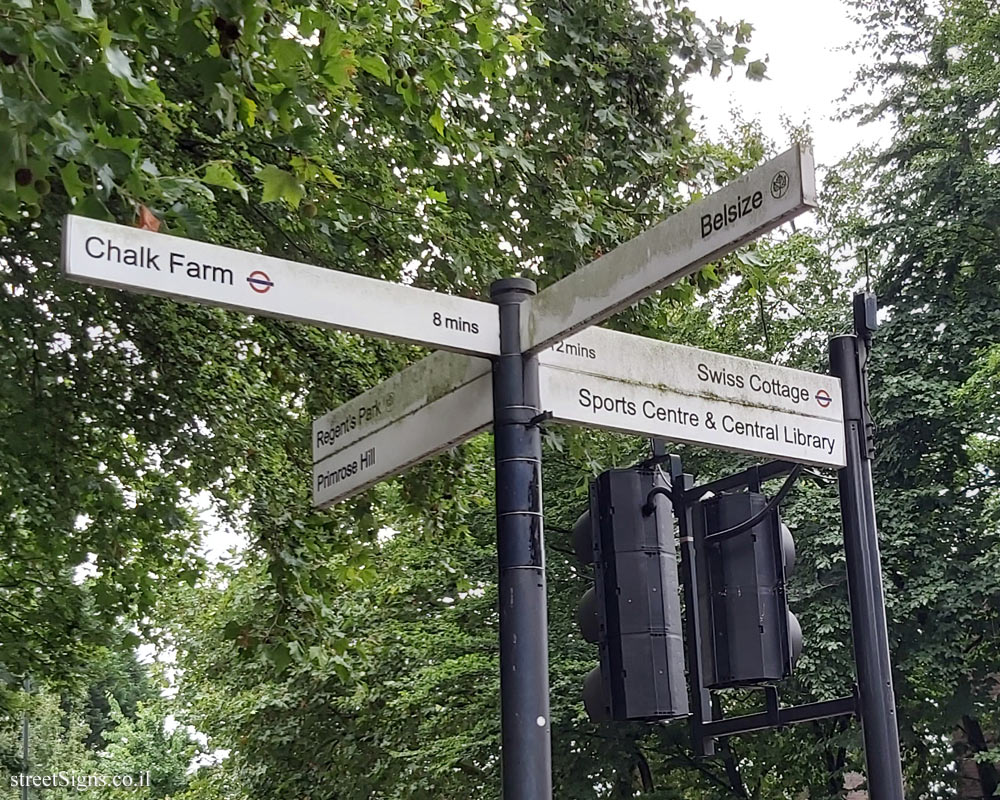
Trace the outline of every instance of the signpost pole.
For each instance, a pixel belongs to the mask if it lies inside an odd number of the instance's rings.
[[[493,375],[496,499],[499,572],[502,763],[503,797],[509,800],[552,800],[548,670],[546,588],[541,490],[541,454],[540,431],[533,421],[538,413],[538,359],[522,355],[520,316],[528,310],[524,302],[537,292],[533,280],[509,277],[492,283],[490,297],[500,308],[500,355],[495,359]]]
[[[21,800],[29,800],[29,789],[26,780],[27,776],[30,772],[29,743],[30,735],[30,726],[28,712],[25,709],[22,720],[22,751]],[[24,683],[24,689],[25,693],[30,693],[31,689],[31,685],[30,678],[25,678]]]
[[[870,418],[868,414],[866,365],[870,332],[875,329],[873,317],[867,330],[859,330],[860,335],[846,335],[833,338],[830,343],[831,372],[842,381],[846,438],[846,467],[838,472],[845,547],[854,652],[865,753],[868,794],[870,800],[903,800],[903,782],[891,669],[875,513],[871,461],[873,453]]]

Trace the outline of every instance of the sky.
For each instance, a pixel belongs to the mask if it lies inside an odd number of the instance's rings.
[[[871,141],[878,133],[873,129],[831,119],[840,105],[838,99],[853,80],[859,57],[841,49],[859,36],[860,28],[848,17],[846,5],[840,0],[689,0],[690,7],[706,21],[721,19],[734,23],[742,19],[754,25],[749,59],[769,57],[766,81],[750,81],[739,69],[727,83],[725,74],[714,80],[705,75],[697,76],[688,83],[696,111],[694,119],[702,118],[700,128],[710,135],[731,125],[733,106],[739,107],[746,118],[760,120],[766,134],[775,140],[780,152],[790,143],[781,123],[782,114],[798,125],[809,121],[814,132],[814,153],[817,165],[834,164],[862,142]]]

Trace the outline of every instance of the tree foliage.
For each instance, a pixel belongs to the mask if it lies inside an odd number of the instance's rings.
[[[707,26],[689,10],[670,3],[641,12],[628,3],[385,2],[375,3],[109,2],[16,0],[0,8],[0,153],[0,251],[3,379],[0,383],[0,544],[0,662],[12,687],[24,677],[83,685],[96,652],[159,636],[154,609],[164,586],[195,583],[199,573],[197,509],[210,501],[224,521],[241,527],[266,566],[265,596],[273,637],[253,640],[271,662],[280,666],[312,617],[328,615],[330,587],[366,566],[383,511],[370,495],[328,515],[311,515],[306,494],[308,419],[383,379],[420,353],[411,348],[66,283],[58,274],[59,217],[68,212],[124,221],[157,219],[170,231],[367,275],[465,294],[480,294],[491,279],[528,268],[544,282],[558,277],[681,203],[680,181],[697,187],[708,159],[688,124],[683,78],[692,71],[743,68],[759,78],[763,64],[747,61],[749,24]],[[445,479],[440,470],[434,483],[409,482],[402,502],[412,509],[434,507]]]
[[[156,216],[165,230],[352,272],[476,297],[493,278],[523,272],[548,284],[764,158],[772,147],[751,125],[730,141],[703,142],[689,126],[685,76],[702,69],[762,74],[763,62],[748,62],[750,25],[706,24],[678,4],[402,0],[368,3],[123,2],[14,0],[0,9],[0,153],[0,271],[2,278],[0,380],[0,665],[8,685],[2,757],[13,766],[20,678],[31,673],[45,689],[32,699],[56,761],[141,770],[153,752],[162,769],[154,796],[364,798],[498,797],[499,743],[491,441],[485,436],[327,513],[312,513],[307,495],[308,421],[421,356],[416,348],[65,283],[57,274],[59,217],[68,211],[126,222]],[[1000,384],[997,177],[998,18],[988,0],[951,0],[933,8],[919,1],[856,0],[874,62],[858,81],[874,98],[855,109],[862,119],[889,119],[893,141],[832,170],[819,227],[763,241],[620,315],[612,324],[626,331],[811,369],[823,369],[827,335],[846,330],[849,282],[869,267],[886,310],[873,367],[874,410],[880,427],[876,475],[909,795],[995,797],[998,759],[997,389]],[[585,584],[563,538],[583,503],[588,475],[644,457],[641,441],[556,427],[545,430],[553,748],[558,797],[843,797],[845,773],[863,766],[858,727],[835,721],[732,740],[712,762],[691,759],[683,726],[595,726],[585,719],[578,686],[596,657],[575,633],[575,606]],[[805,483],[786,510],[801,549],[792,597],[808,647],[782,697],[797,703],[847,694],[852,683],[843,553],[832,486]],[[177,649],[179,698],[149,694],[127,653],[141,636]],[[250,541],[241,559],[202,573],[199,509],[206,504]],[[163,731],[167,709],[230,753],[220,766],[187,775],[195,744]],[[690,469],[705,480],[735,470],[749,459],[680,447]],[[756,710],[760,695],[732,692],[721,702],[728,713]]]
[[[1000,22],[994,4],[977,0],[957,0],[943,4],[859,2],[856,9],[865,21],[875,61],[860,77],[858,89],[877,88],[875,99],[854,109],[863,119],[882,120],[891,125],[892,139],[885,147],[844,167],[836,198],[846,200],[837,231],[870,260],[886,315],[873,368],[875,413],[880,426],[877,470],[880,514],[907,773],[913,795],[995,797],[998,790],[998,688],[1000,575],[995,568],[1000,550],[996,516],[997,476],[993,459],[997,405],[995,344],[1000,338],[1000,221],[993,201],[1000,189],[1000,130],[995,88],[1000,80]]]

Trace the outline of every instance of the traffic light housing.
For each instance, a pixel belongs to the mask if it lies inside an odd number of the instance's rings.
[[[659,470],[624,469],[604,471],[590,485],[589,508],[574,525],[574,548],[581,563],[594,565],[595,584],[586,592],[577,611],[583,637],[600,645],[600,664],[584,680],[584,702],[592,720],[660,720],[688,715],[676,553],[672,508],[667,496],[652,491],[667,484]]]
[[[743,524],[765,511],[767,500],[763,494],[751,491],[722,494],[696,502],[693,517],[698,568],[698,598],[703,626],[701,637],[704,686],[713,689],[771,684],[789,676],[802,648],[801,628],[788,607],[785,584],[794,567],[795,549],[790,531],[781,521],[776,507],[767,512],[758,523],[742,531]]]

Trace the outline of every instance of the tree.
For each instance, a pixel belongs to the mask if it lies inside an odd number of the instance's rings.
[[[873,371],[875,415],[880,427],[876,476],[899,703],[909,791],[915,796],[935,796],[957,790],[961,796],[998,796],[997,635],[1000,583],[995,567],[999,544],[995,513],[998,486],[991,453],[996,420],[988,408],[996,404],[992,345],[1000,338],[999,219],[993,201],[1000,188],[998,118],[995,93],[1000,25],[992,3],[975,0],[954,0],[939,5],[912,0],[904,3],[855,2],[874,63],[860,74],[857,87],[874,95],[853,110],[863,120],[885,119],[894,132],[888,145],[847,165],[839,171],[835,207],[840,240],[869,259],[887,319],[879,333]]]
[[[689,10],[653,7],[654,17],[617,2],[598,7],[457,2],[315,6],[309,3],[250,4],[63,2],[52,4],[17,2],[0,11],[0,149],[15,156],[0,166],[3,374],[0,384],[0,525],[6,576],[0,579],[0,660],[11,674],[81,681],[91,649],[107,645],[122,619],[133,622],[126,643],[157,634],[150,612],[163,584],[198,579],[193,498],[209,491],[223,516],[247,530],[281,594],[294,591],[307,568],[296,554],[304,529],[340,553],[349,519],[354,541],[372,537],[376,528],[369,498],[311,522],[304,490],[306,420],[385,377],[419,354],[410,348],[64,283],[57,273],[59,216],[70,212],[148,225],[317,264],[454,292],[479,294],[493,277],[536,268],[545,281],[558,277],[679,203],[678,180],[694,178],[702,157],[686,121],[685,70],[745,68],[759,78],[764,64],[747,61],[749,25],[707,27]]]
[[[17,696],[17,710],[25,715],[28,725],[29,755],[27,774],[50,782],[50,786],[29,786],[31,798],[62,797],[68,792],[85,791],[109,800],[127,797],[155,798],[184,797],[187,790],[198,791],[201,784],[210,781],[211,768],[195,770],[205,754],[188,729],[170,723],[169,699],[160,695],[165,685],[159,666],[144,666],[128,654],[90,665],[95,678],[88,690],[75,693],[42,684]],[[21,757],[21,719],[17,718],[0,724],[0,749],[8,775],[16,776],[25,772]],[[5,780],[0,790],[0,797],[14,799],[20,796],[20,787]],[[126,788],[113,786],[115,776],[132,784]]]

